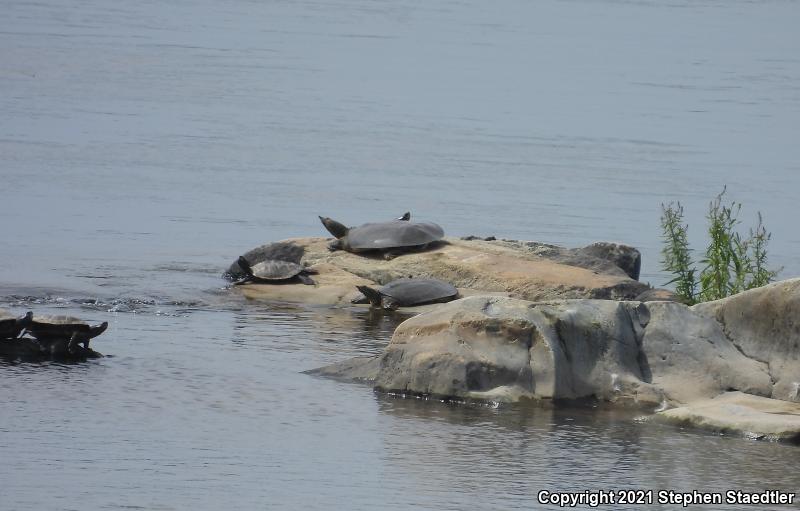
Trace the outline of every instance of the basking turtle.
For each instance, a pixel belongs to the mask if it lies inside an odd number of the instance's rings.
[[[33,312],[28,312],[25,316],[18,318],[6,310],[0,309],[0,339],[10,339],[18,337],[19,335],[26,326],[30,324],[33,316]]]
[[[452,301],[458,297],[458,291],[452,284],[436,279],[425,279],[401,278],[376,289],[366,286],[357,286],[362,295],[353,299],[351,303],[370,303],[373,307],[393,310],[402,306],[414,306],[435,303],[440,303]]]
[[[56,344],[61,341],[66,341],[66,350],[73,355],[77,346],[82,343],[85,350],[89,350],[89,340],[101,334],[108,328],[108,322],[93,326],[77,318],[64,315],[43,315],[33,317],[26,330],[39,341],[51,344],[51,351]]]
[[[314,285],[315,283],[307,274],[316,274],[316,271],[299,264],[293,262],[278,260],[269,260],[263,261],[251,266],[242,255],[238,260],[238,264],[244,269],[246,276],[234,284],[237,285],[253,282],[273,283],[273,284],[297,280],[306,285]]]
[[[267,244],[257,247],[245,253],[242,257],[252,266],[267,261],[284,261],[299,264],[305,252],[305,248],[290,241],[282,241]],[[238,261],[233,262],[223,276],[231,280],[240,280],[248,275]]]
[[[349,228],[331,218],[319,216],[320,220],[329,232],[338,239],[330,243],[328,247],[330,251],[343,250],[355,253],[377,250],[386,252],[390,255],[397,255],[406,251],[422,249],[434,242],[441,240],[444,236],[444,230],[437,224],[428,222],[413,222],[409,220],[395,220],[387,222],[369,223],[356,227]]]

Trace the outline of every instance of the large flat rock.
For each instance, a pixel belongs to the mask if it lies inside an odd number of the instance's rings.
[[[350,360],[315,372],[369,382],[381,391],[468,400],[515,401],[523,399],[546,400],[595,400],[655,409],[686,408],[693,415],[706,408],[706,401],[723,395],[752,396],[748,409],[741,397],[735,406],[725,399],[713,402],[716,410],[723,404],[731,417],[735,410],[742,428],[755,435],[788,437],[797,428],[795,413],[773,412],[766,418],[767,409],[784,410],[779,403],[795,401],[800,369],[796,352],[800,337],[795,327],[800,307],[800,279],[759,288],[735,298],[693,307],[674,302],[643,302],[582,299],[535,302],[505,297],[476,296],[454,301],[412,318],[399,325],[386,349],[378,357]]]
[[[711,399],[701,400],[686,406],[663,411],[655,415],[653,419],[686,427],[694,427],[722,434],[743,436],[752,438],[800,443],[800,404],[746,394],[739,392],[728,392]]]
[[[510,296],[530,300],[547,300],[557,298],[631,299],[649,287],[631,278],[629,274],[638,276],[639,254],[634,248],[610,243],[600,243],[579,249],[568,249],[530,242],[447,239],[430,250],[405,254],[390,260],[377,255],[361,255],[342,251],[330,252],[327,248],[328,238],[297,238],[285,241],[294,243],[305,250],[301,260],[319,273],[312,278],[318,283],[315,287],[298,284],[250,284],[238,287],[246,296],[253,299],[296,301],[323,304],[346,304],[356,295],[355,285],[384,284],[401,277],[436,278],[453,283],[465,297],[478,293]]]
[[[374,386],[383,391],[469,399],[516,400],[524,398],[559,400],[597,399],[614,402],[630,402],[645,406],[680,405],[733,389],[765,395],[771,392],[771,381],[766,365],[743,355],[726,337],[717,323],[694,313],[684,305],[672,302],[620,302],[604,300],[569,300],[539,303],[504,297],[476,296],[441,305],[434,310],[411,318],[400,325],[380,358]]]

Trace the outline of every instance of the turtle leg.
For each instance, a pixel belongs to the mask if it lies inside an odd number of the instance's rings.
[[[327,245],[328,250],[332,252],[335,251],[342,250],[341,241],[337,239],[332,241]]]
[[[309,277],[309,276],[302,273],[301,273],[297,275],[298,280],[303,284],[308,285],[312,285],[312,286],[316,284],[314,280]]]
[[[383,300],[383,307],[385,310],[392,311],[397,310],[400,306],[398,302],[393,299],[392,297],[386,296]]]
[[[397,219],[397,220],[402,221],[410,221],[411,217],[411,213],[409,212],[405,212],[402,216]]]
[[[19,329],[18,333],[17,333],[16,337],[20,337],[24,334],[26,329],[32,322],[33,317],[33,313],[30,311],[25,314],[25,316],[16,320],[16,324]]]
[[[75,349],[78,345],[79,343],[78,332],[74,331],[71,336],[69,341],[67,344],[67,349],[68,353],[73,354],[75,354]]]
[[[388,261],[393,259],[405,253],[401,250],[388,250],[383,253],[383,255],[384,259]]]

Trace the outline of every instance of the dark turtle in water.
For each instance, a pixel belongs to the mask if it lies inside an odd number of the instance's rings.
[[[351,303],[370,303],[373,307],[391,310],[401,307],[414,306],[435,303],[440,303],[452,301],[458,297],[458,291],[452,284],[436,279],[401,278],[376,289],[366,286],[357,286],[362,295],[353,299]]]
[[[17,338],[24,328],[29,325],[33,317],[33,313],[29,312],[22,317],[17,317],[5,310],[0,309],[0,340],[5,339]]]
[[[252,282],[271,283],[276,284],[296,280],[307,285],[313,285],[316,283],[307,275],[316,273],[317,272],[300,264],[292,262],[279,260],[269,260],[263,261],[251,266],[242,255],[238,260],[238,264],[243,268],[246,274],[244,278],[234,283],[238,285]]]
[[[441,240],[444,236],[444,230],[436,223],[410,221],[410,213],[409,220],[401,219],[387,222],[369,223],[356,227],[349,228],[342,224],[328,217],[319,217],[324,226],[336,239],[328,245],[329,250],[344,250],[355,253],[370,251],[382,251],[391,256],[411,250],[423,249],[431,243]]]
[[[75,353],[76,348],[79,344],[83,344],[83,349],[89,350],[89,340],[101,334],[108,328],[108,322],[104,322],[98,325],[92,326],[78,318],[62,315],[42,316],[34,316],[26,330],[41,343],[51,343],[51,350],[55,350],[54,346],[61,342],[66,342],[66,350],[70,353]]]

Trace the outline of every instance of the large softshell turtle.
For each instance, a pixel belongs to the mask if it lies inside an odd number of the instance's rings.
[[[5,339],[10,339],[18,337],[21,332],[31,321],[33,316],[32,312],[28,312],[24,317],[17,317],[5,310],[0,309],[0,340]]]
[[[398,220],[376,223],[369,223],[356,227],[350,228],[330,218],[320,216],[320,220],[329,232],[338,239],[329,244],[329,250],[344,250],[355,253],[378,250],[396,254],[409,250],[421,249],[433,242],[441,240],[444,236],[444,231],[438,224],[427,222],[413,222],[409,220]]]
[[[103,333],[108,328],[108,322],[104,322],[98,325],[92,326],[78,318],[64,315],[35,315],[25,329],[40,342],[53,344],[64,341],[66,342],[66,348],[69,353],[74,353],[77,346],[83,344],[84,349],[89,349],[89,340]]]
[[[242,255],[237,262],[243,268],[246,274],[244,278],[234,283],[237,285],[251,282],[274,283],[288,282],[293,280],[297,280],[304,284],[311,285],[316,284],[307,274],[316,272],[302,265],[288,261],[274,260],[266,260],[251,266]]]
[[[442,303],[452,301],[458,297],[458,291],[452,284],[436,279],[425,279],[403,278],[391,282],[377,289],[366,286],[356,286],[363,295],[353,299],[351,303],[370,303],[373,307],[391,310],[401,307],[414,306],[435,303]]]

